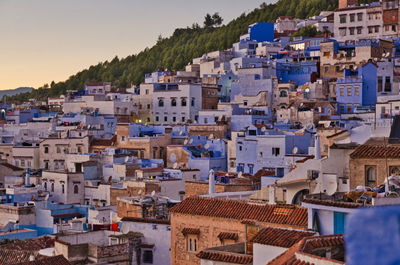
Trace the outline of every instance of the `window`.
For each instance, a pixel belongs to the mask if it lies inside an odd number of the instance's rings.
[[[392,25],[392,31],[395,32],[396,32],[396,25]]]
[[[166,116],[164,116],[164,122],[167,122],[168,121],[168,117]]]
[[[344,89],[342,86],[340,89],[340,96],[344,96]]]
[[[45,154],[49,153],[49,146],[44,146],[44,153],[47,153]]]
[[[323,56],[327,58],[331,57],[330,56],[330,52],[329,51],[327,52],[323,52]]]
[[[391,92],[391,83],[390,76],[386,76],[385,79],[385,92]]]
[[[383,80],[382,76],[378,76],[377,79],[378,85],[378,89],[377,87],[378,92],[382,92],[383,88]]]
[[[149,89],[146,89],[145,92],[146,95],[150,94],[149,93]]]
[[[81,145],[77,145],[77,151],[78,153],[82,153],[83,151],[83,146]]]
[[[192,98],[191,101],[191,106],[194,107],[195,105],[195,98]]]
[[[65,185],[63,184],[61,186],[62,188],[62,192],[64,195],[65,191]]]
[[[242,151],[243,148],[241,147],[243,146],[239,146],[239,151]]]
[[[355,90],[355,96],[359,96],[359,87],[356,87]]]
[[[153,251],[151,250],[144,250],[143,253],[143,263],[152,264],[153,264]]]
[[[346,15],[340,15],[340,23],[346,23]]]
[[[172,98],[171,101],[171,105],[172,107],[176,107],[177,103],[175,98]]]
[[[25,167],[25,160],[21,159],[21,167]]]
[[[350,35],[354,35],[355,29],[354,27],[350,28],[349,29],[349,33]]]
[[[208,118],[204,118],[204,123],[207,124],[208,122]]]
[[[346,32],[347,28],[343,27],[345,28],[339,28],[339,35],[342,36],[346,36],[347,33]]]
[[[31,161],[29,159],[27,162],[27,166],[30,167],[31,167]]]
[[[375,167],[367,166],[366,169],[366,186],[373,187],[375,187],[376,183],[376,172]]]
[[[159,116],[156,116],[155,119],[157,123],[159,120]]]
[[[336,72],[340,72],[341,70],[340,71],[340,66],[338,64],[335,68]]]
[[[255,80],[260,80],[261,78],[259,74],[255,74]]]
[[[246,101],[244,101],[244,106],[247,106],[248,104],[248,102]]]
[[[51,192],[54,192],[54,183],[51,183]]]
[[[46,192],[47,190],[47,182],[44,182],[44,188]]]
[[[281,92],[280,90],[280,97],[287,97],[287,91],[286,90],[282,90]]]
[[[350,14],[350,22],[354,22],[355,20],[355,14]]]
[[[252,164],[248,164],[249,172],[249,174],[253,175],[253,171],[254,165]]]
[[[158,106],[160,107],[164,107],[164,103],[163,99],[159,99]]]
[[[371,34],[373,33],[373,27],[368,27],[368,33]]]
[[[187,240],[187,251],[192,252],[196,252],[197,250],[197,236],[195,235],[188,235]]]
[[[175,116],[172,118],[173,122],[176,122],[176,117]]]
[[[185,117],[182,117],[182,122],[185,122]]]
[[[125,136],[121,136],[121,141],[124,142],[125,140]]]
[[[187,102],[185,98],[182,98],[181,101],[181,106],[184,106],[182,107],[187,106]]]
[[[358,35],[362,34],[362,27],[358,27],[357,29],[357,33]]]
[[[280,152],[280,148],[272,148],[272,155],[277,156],[279,156]]]
[[[347,88],[347,96],[351,96],[352,94],[352,90],[351,92],[352,89],[351,88]]]
[[[363,19],[363,14],[362,13],[358,13],[357,15],[357,19],[358,21],[362,21]]]
[[[47,160],[45,160],[44,162],[45,166],[44,167],[47,171],[49,168],[49,161]]]
[[[324,68],[324,72],[327,73],[329,70],[329,66],[325,66]]]
[[[151,105],[149,104],[147,104],[147,109],[150,109],[151,107]]]
[[[57,149],[57,153],[61,153],[61,148],[58,144],[56,148]]]
[[[75,184],[74,187],[74,194],[78,194],[79,193],[79,189],[78,185]]]
[[[379,31],[379,26],[375,26],[375,33],[378,33]]]

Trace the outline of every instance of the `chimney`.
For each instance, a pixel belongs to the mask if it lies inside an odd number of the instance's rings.
[[[319,134],[316,134],[315,137],[315,159],[321,159],[321,153],[320,142],[320,138]]]
[[[30,186],[30,169],[28,168],[27,167],[25,179],[25,184],[26,186]]]
[[[215,193],[215,180],[214,171],[212,168],[209,172],[209,194],[211,194]]]

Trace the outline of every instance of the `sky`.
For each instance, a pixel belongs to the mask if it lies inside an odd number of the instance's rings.
[[[13,0],[0,0],[0,90],[17,88],[22,86],[39,87],[46,83],[62,81],[79,71],[106,60],[110,60],[116,56],[122,58],[139,52],[145,48],[153,46],[160,34],[164,37],[168,37],[173,33],[174,29],[189,26],[196,22],[202,25],[205,14],[219,12],[224,21],[224,25],[244,12],[248,13],[264,2],[272,2],[273,0],[162,0]]]

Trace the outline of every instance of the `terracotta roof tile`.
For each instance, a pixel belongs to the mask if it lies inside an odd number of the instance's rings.
[[[315,235],[315,233],[313,232],[300,231],[296,230],[291,230],[275,228],[268,227],[259,231],[251,240],[253,243],[257,243],[265,245],[277,246],[287,248],[289,248],[298,242],[303,238]]]
[[[253,262],[253,256],[251,255],[241,254],[237,254],[226,252],[217,251],[209,250],[204,250],[202,251],[196,255],[198,258],[203,259],[228,263],[239,264],[252,264]]]
[[[186,235],[189,234],[200,234],[200,229],[192,228],[185,228],[182,230],[182,234]]]
[[[320,200],[316,199],[305,199],[304,198],[303,203],[306,203],[320,205],[329,206],[343,208],[358,208],[363,206],[363,205],[359,203],[355,203],[339,201]]]
[[[0,245],[0,249],[20,250],[24,250],[37,251],[46,248],[54,247],[54,241],[55,241],[54,237],[46,236],[41,236],[43,237],[39,237],[31,239],[20,240],[16,239],[9,243],[8,244]]]
[[[238,235],[237,233],[221,232],[218,236],[219,239],[221,240],[225,239],[238,240]]]
[[[281,206],[275,205],[263,205],[237,200],[233,200],[217,198],[210,198],[190,197],[170,209],[171,213],[187,214],[192,215],[206,216],[224,218],[240,220],[249,219],[260,222],[291,225],[303,227],[307,227],[308,217],[307,210],[306,208],[290,205]]]
[[[50,257],[46,257],[42,259],[38,260],[25,262],[19,263],[16,264],[21,265],[69,265],[73,264],[71,263],[62,255],[57,255],[59,256]]]
[[[170,224],[170,220],[164,219],[156,219],[142,218],[128,217],[124,217],[120,220],[123,222],[136,222],[145,223],[162,224],[166,224],[166,225]]]
[[[390,158],[400,158],[400,146],[391,146],[377,145],[363,144],[356,148],[350,155],[351,158],[375,158],[384,159],[385,157]]]

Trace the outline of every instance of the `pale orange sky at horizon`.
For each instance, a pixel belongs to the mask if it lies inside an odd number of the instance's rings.
[[[244,12],[249,12],[264,2],[273,2],[269,0],[219,0],[215,1],[173,0],[168,2],[160,0],[147,1],[139,0],[116,0],[112,1],[102,0],[87,0],[83,1],[73,0],[66,1],[56,0],[0,0],[0,90],[9,89],[25,86],[36,88],[52,81],[64,81],[70,76],[93,65],[106,60],[112,60],[116,55],[120,58],[137,53],[147,47],[153,46],[160,34],[164,37],[168,37],[173,33],[174,29],[189,26],[196,22],[201,25],[206,13],[219,12],[223,19],[227,23]]]

